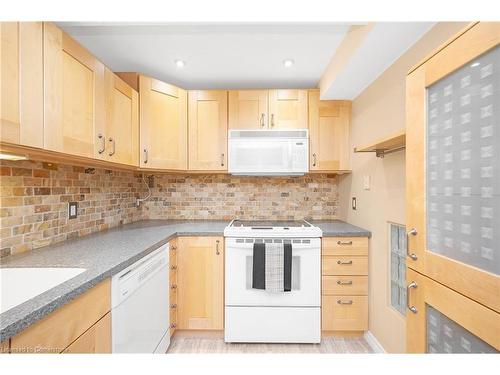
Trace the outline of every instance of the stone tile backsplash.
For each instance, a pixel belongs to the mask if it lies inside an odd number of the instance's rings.
[[[298,177],[237,177],[225,175],[185,175],[157,174],[148,179],[152,193],[151,198],[138,208],[134,205],[136,198],[146,196],[147,190],[139,172],[76,166],[35,161],[0,161],[0,257],[22,252],[143,219],[190,219],[195,220],[218,219],[229,220],[235,217],[245,219],[336,219],[338,205],[337,176],[322,174]],[[78,218],[68,219],[68,204],[71,200],[78,202]]]
[[[337,176],[322,174],[297,177],[238,177],[225,175],[154,175],[154,187],[152,191],[152,196],[146,206],[146,214],[149,218],[176,219],[216,219],[229,220],[234,218],[247,219],[336,219],[338,203]]]

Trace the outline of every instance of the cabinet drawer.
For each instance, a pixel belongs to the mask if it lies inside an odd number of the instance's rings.
[[[368,276],[322,276],[322,295],[368,295]]]
[[[366,256],[368,253],[368,237],[326,237],[322,239],[322,255],[349,255]]]
[[[368,275],[368,257],[342,256],[322,256],[322,275]]]
[[[368,296],[322,296],[322,331],[345,331],[368,330]]]

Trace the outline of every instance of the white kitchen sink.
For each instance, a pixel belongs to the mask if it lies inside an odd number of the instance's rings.
[[[86,269],[78,268],[0,268],[0,314],[64,282],[82,273]]]

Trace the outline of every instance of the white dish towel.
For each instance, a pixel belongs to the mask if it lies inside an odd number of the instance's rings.
[[[275,293],[284,292],[284,247],[283,243],[265,243],[265,291]]]

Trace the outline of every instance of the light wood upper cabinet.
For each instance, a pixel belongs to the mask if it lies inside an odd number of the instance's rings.
[[[147,76],[139,76],[140,96],[140,168],[179,170],[187,170],[187,91]]]
[[[43,26],[41,22],[0,22],[0,137],[1,141],[9,143],[41,148],[43,147]]]
[[[137,166],[139,154],[139,104],[138,93],[110,70],[105,67],[104,86],[105,94],[106,114],[105,121],[102,126],[96,129],[96,157],[113,162],[117,163]]]
[[[268,90],[231,90],[229,93],[229,121],[228,125],[229,129],[266,129],[268,126]]]
[[[178,268],[177,281],[178,329],[223,330],[224,294],[224,242],[222,237],[179,237],[178,242],[177,266]]]
[[[104,99],[104,65],[85,49],[55,25],[51,23],[44,23],[44,148],[73,155],[88,157],[94,157],[95,129],[101,127],[105,118]]]
[[[319,95],[319,90],[309,90],[309,126],[310,148],[310,171],[332,171],[349,170],[350,166],[350,127],[351,105],[350,101],[321,101]]]
[[[227,169],[227,91],[211,91],[197,90],[195,91],[190,91],[188,104],[189,114],[189,121],[188,125],[189,133],[189,170],[202,170],[223,171]]]
[[[308,90],[288,89],[269,90],[269,129],[308,129]]]

